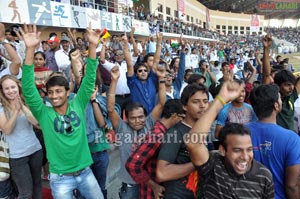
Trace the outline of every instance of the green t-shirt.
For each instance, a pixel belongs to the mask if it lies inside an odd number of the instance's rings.
[[[34,65],[23,65],[22,70],[23,70],[22,77],[22,88],[25,100],[26,103],[37,120],[43,132],[47,155],[48,160],[50,164],[50,173],[63,174],[78,171],[92,164],[92,160],[89,148],[86,134],[85,111],[86,106],[94,89],[94,85],[96,77],[97,60],[88,58],[87,63],[86,75],[84,78],[75,98],[68,102],[68,106],[66,114],[71,125],[71,132],[65,130],[67,121],[64,116],[60,115],[51,107],[47,107],[43,102],[35,86],[34,79]]]
[[[298,95],[296,89],[294,89],[293,93],[289,96],[287,96],[282,98],[282,110],[281,112],[277,114],[277,119],[276,117],[277,123],[277,124],[287,129],[293,130],[294,132],[294,103],[298,97]]]

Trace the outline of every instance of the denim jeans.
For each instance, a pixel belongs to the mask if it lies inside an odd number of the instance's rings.
[[[103,199],[103,195],[95,177],[93,174],[92,170],[88,167],[87,167],[77,176],[69,176],[67,175],[50,173],[50,185],[52,192],[53,197],[56,199],[73,199],[73,190],[77,189],[78,190],[80,191],[81,195],[88,199]]]
[[[12,179],[16,185],[19,193],[18,199],[26,199],[30,198],[35,199],[42,199],[42,190],[41,171],[43,156],[43,152],[44,151],[40,150],[30,155],[20,158],[10,158],[10,163],[11,175]]]
[[[0,199],[4,198],[5,199],[13,198],[12,195],[12,190],[13,192],[12,188],[11,179],[8,179],[4,181],[0,181]]]
[[[103,151],[92,153],[92,157],[94,162],[91,166],[91,168],[100,187],[104,197],[104,199],[107,199],[106,180],[108,164],[109,164],[109,156],[107,150]]]
[[[122,182],[122,186],[119,193],[120,199],[140,199],[139,188],[140,190],[140,185],[138,184],[136,184],[130,187],[126,186],[124,187]]]

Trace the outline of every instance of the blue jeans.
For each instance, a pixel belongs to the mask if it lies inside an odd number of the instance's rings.
[[[87,166],[80,174],[76,176],[71,176],[67,175],[50,173],[50,185],[52,192],[53,197],[56,199],[73,199],[73,190],[77,189],[80,191],[81,195],[88,199],[103,199],[103,195],[95,177],[93,174],[92,170],[88,167]]]
[[[37,199],[42,199],[42,190],[41,171],[43,156],[43,152],[44,151],[40,150],[30,155],[20,158],[10,158],[10,163],[11,175],[12,179],[16,185],[19,193],[18,199],[26,199],[30,198]]]
[[[106,181],[108,164],[109,164],[109,156],[107,151],[102,151],[98,152],[92,153],[92,157],[94,162],[91,166],[91,168],[100,187],[104,197],[104,199],[108,199],[107,198]]]
[[[139,192],[140,186],[139,184],[135,184],[135,185],[129,187],[129,186],[123,184],[125,183],[122,183],[122,186],[119,193],[120,199],[140,199],[140,195]]]

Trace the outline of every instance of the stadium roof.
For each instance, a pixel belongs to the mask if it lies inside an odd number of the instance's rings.
[[[258,14],[263,15],[267,18],[300,18],[300,0],[197,0],[201,3],[210,9],[215,10],[238,13],[253,14]]]

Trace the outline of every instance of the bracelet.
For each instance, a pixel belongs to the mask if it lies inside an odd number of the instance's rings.
[[[226,105],[225,99],[224,101],[218,94],[215,98],[220,102],[223,106]]]
[[[108,96],[115,96],[115,94],[113,93],[107,93]]]
[[[159,83],[166,83],[166,81],[164,80],[159,80]]]

